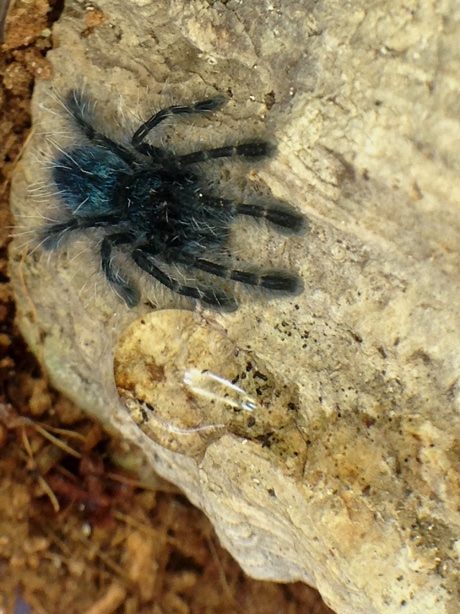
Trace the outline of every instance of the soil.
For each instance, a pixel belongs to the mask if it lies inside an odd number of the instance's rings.
[[[113,612],[167,614],[209,613],[290,614],[331,614],[315,590],[300,583],[282,585],[249,579],[220,544],[209,522],[174,486],[159,479],[155,488],[140,483],[135,475],[120,468],[123,444],[107,434],[69,401],[51,388],[15,326],[15,306],[8,274],[7,247],[13,221],[8,210],[8,195],[11,177],[30,131],[30,100],[35,79],[51,79],[51,67],[45,55],[53,44],[51,27],[63,8],[58,0],[23,0],[14,3],[4,25],[3,43],[0,47],[0,463],[0,612],[20,614],[81,613],[104,614]],[[0,8],[0,32],[3,27]]]

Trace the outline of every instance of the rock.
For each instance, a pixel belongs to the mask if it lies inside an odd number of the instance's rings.
[[[18,300],[18,324],[56,386],[94,417],[138,446],[157,472],[178,485],[211,519],[222,541],[251,576],[278,581],[302,580],[318,588],[329,605],[340,613],[455,613],[459,602],[459,450],[460,158],[458,98],[460,63],[458,52],[459,27],[452,10],[433,2],[333,3],[263,2],[102,2],[97,14],[72,1],[54,32],[57,47],[48,55],[54,66],[54,83],[39,82],[34,97],[34,134],[16,176],[12,202],[19,229],[35,231],[58,204],[47,175],[46,162],[74,141],[59,96],[84,83],[112,136],[125,140],[153,109],[225,92],[234,98],[219,114],[193,122],[172,122],[160,136],[181,152],[265,134],[279,143],[276,157],[253,166],[228,164],[214,179],[239,195],[259,192],[293,204],[307,216],[311,230],[303,236],[284,237],[256,224],[235,225],[235,251],[244,250],[245,260],[272,263],[301,273],[306,290],[299,297],[265,301],[242,290],[238,312],[189,311],[194,305],[145,280],[145,293],[155,310],[144,303],[129,311],[101,277],[95,236],[81,235],[50,256],[18,236],[11,246],[11,272]],[[240,178],[250,170],[251,187]]]

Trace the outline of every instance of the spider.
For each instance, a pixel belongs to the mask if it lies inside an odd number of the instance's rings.
[[[71,90],[65,102],[76,130],[83,138],[83,144],[64,152],[51,163],[52,181],[65,207],[66,217],[42,228],[42,239],[45,250],[55,250],[70,232],[98,229],[101,236],[100,257],[102,271],[112,288],[130,309],[138,304],[140,296],[137,286],[120,271],[114,261],[115,251],[123,251],[138,267],[175,293],[193,298],[210,307],[232,310],[239,306],[228,287],[232,281],[284,294],[293,294],[301,290],[300,278],[295,274],[282,270],[233,268],[221,263],[216,255],[227,252],[232,224],[238,215],[261,218],[292,233],[298,233],[305,225],[304,217],[287,204],[260,205],[240,203],[206,192],[199,165],[221,157],[261,158],[269,155],[272,148],[268,141],[258,140],[176,155],[166,148],[155,146],[145,141],[148,134],[166,118],[213,112],[227,102],[226,96],[220,95],[187,105],[170,106],[156,113],[136,130],[129,144],[119,144],[95,128],[98,123],[90,100],[79,90]],[[209,283],[198,281],[188,284],[178,279],[167,270],[176,267],[187,271],[200,270]]]

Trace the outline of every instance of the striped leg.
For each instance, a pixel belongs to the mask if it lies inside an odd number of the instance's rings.
[[[176,115],[187,115],[211,112],[220,108],[226,104],[227,99],[223,94],[188,105],[178,105],[169,107],[161,110],[150,118],[139,127],[132,137],[131,142],[134,148],[138,149],[150,131],[167,118]]]
[[[234,298],[219,290],[197,284],[192,286],[186,285],[168,275],[155,264],[153,256],[138,248],[133,251],[132,256],[138,266],[152,276],[169,289],[178,294],[194,298],[211,306],[222,308],[228,311],[236,310],[237,304]]]
[[[292,207],[284,203],[278,203],[265,205],[257,204],[249,204],[239,203],[231,200],[204,195],[203,198],[203,203],[218,208],[225,209],[232,215],[243,215],[263,219],[275,225],[283,228],[293,233],[299,233],[308,228],[308,223],[304,216],[298,212]]]
[[[174,260],[181,263],[225,279],[273,291],[291,294],[295,294],[301,289],[302,285],[301,279],[297,275],[281,270],[265,270],[251,271],[235,269],[219,264],[203,258],[191,256],[190,254],[178,253],[173,255]]]

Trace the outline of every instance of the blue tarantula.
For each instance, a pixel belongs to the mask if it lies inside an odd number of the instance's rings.
[[[136,130],[128,145],[118,143],[98,131],[89,99],[80,90],[71,90],[64,104],[69,111],[76,129],[86,142],[62,153],[51,165],[52,180],[63,204],[66,215],[63,219],[49,224],[42,229],[43,246],[48,250],[57,249],[68,232],[98,229],[101,238],[100,257],[103,274],[129,308],[138,304],[140,297],[135,284],[121,273],[114,263],[114,250],[124,252],[140,268],[175,293],[193,298],[208,306],[230,310],[237,308],[235,297],[228,291],[229,281],[236,282],[283,294],[295,294],[302,288],[298,275],[287,271],[232,268],[221,263],[211,255],[225,252],[228,246],[232,224],[238,215],[262,219],[296,234],[305,226],[304,217],[287,204],[267,205],[238,203],[208,192],[205,188],[206,182],[198,163],[229,157],[260,158],[270,155],[272,147],[265,140],[254,140],[234,145],[196,151],[185,155],[176,155],[169,150],[146,142],[147,135],[166,118],[177,115],[203,114],[221,108],[228,99],[221,95],[187,105],[170,106],[156,113]],[[167,271],[172,266],[191,271],[195,269],[209,275],[209,284],[199,280],[189,284],[181,282]]]

